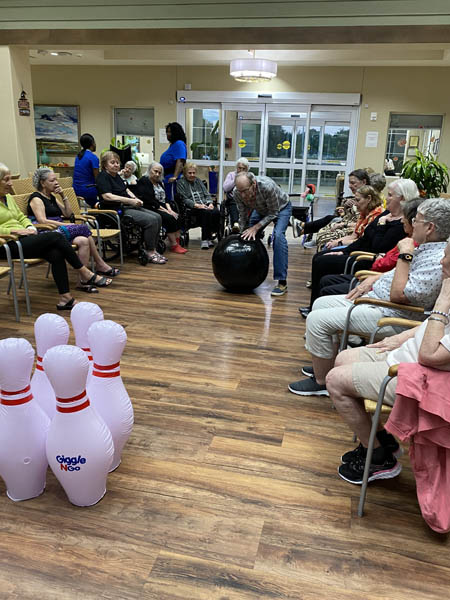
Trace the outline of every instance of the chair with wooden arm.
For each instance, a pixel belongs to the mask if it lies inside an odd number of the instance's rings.
[[[364,304],[394,309],[407,312],[411,312],[423,315],[427,313],[423,307],[412,305],[401,304],[375,298],[363,297],[355,299],[352,306],[350,306],[348,310],[339,348],[339,352],[346,348],[350,328],[351,314],[355,307]],[[351,333],[357,333],[356,331]],[[372,339],[374,339],[374,335]]]
[[[376,258],[376,254],[371,252],[363,251],[352,251],[349,255],[346,261],[344,269],[344,274],[349,273],[350,264],[353,258],[355,261],[353,262],[364,260],[369,261],[369,260],[373,262]],[[350,273],[353,274],[354,266],[352,265]]]
[[[5,247],[6,258],[8,266],[0,266],[0,278],[8,277],[9,281],[7,293],[11,290],[12,294],[16,321],[19,322],[20,320],[20,315],[18,303],[17,292],[15,283],[14,272],[14,265],[11,256],[10,249],[8,245],[8,241],[17,239],[15,236],[7,235],[3,235],[0,238],[0,246]]]

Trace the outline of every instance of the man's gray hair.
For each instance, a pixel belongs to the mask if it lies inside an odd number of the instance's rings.
[[[415,198],[419,196],[419,192],[416,184],[413,180],[409,179],[399,179],[392,182],[387,188],[394,191],[395,195],[403,197],[403,200],[409,200]]]
[[[434,224],[436,233],[439,239],[436,241],[446,241],[450,234],[450,199],[440,198],[432,198],[423,201],[418,208],[418,212],[423,216],[424,220]]]
[[[252,172],[248,171],[249,172],[242,172],[237,174],[235,179],[235,183],[240,179],[242,178],[246,178],[250,185],[253,184],[254,181],[256,181],[256,177]]]
[[[162,171],[161,176],[159,181],[161,182],[163,180],[164,176],[164,169],[162,165],[158,162],[156,161],[152,161],[149,165],[146,173],[147,177],[150,177],[150,173],[153,167],[156,166],[160,167]]]
[[[50,168],[46,167],[40,167],[33,172],[32,181],[33,185],[39,192],[42,188],[42,182],[46,180],[53,172]]]

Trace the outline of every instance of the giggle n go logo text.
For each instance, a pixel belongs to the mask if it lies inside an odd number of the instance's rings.
[[[57,461],[60,465],[61,470],[68,471],[80,471],[81,468],[80,465],[84,465],[86,462],[86,458],[79,456],[81,455],[71,457],[62,455],[57,455],[56,458]]]

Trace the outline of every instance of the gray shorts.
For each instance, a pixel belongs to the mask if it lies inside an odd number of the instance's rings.
[[[361,347],[359,350],[359,361],[352,364],[352,379],[355,389],[360,397],[372,400],[377,401],[380,388],[384,378],[388,374],[389,366],[386,359],[388,353],[384,352],[378,353],[376,348]],[[383,403],[393,406],[396,394],[395,392],[397,380],[395,377],[387,386]]]

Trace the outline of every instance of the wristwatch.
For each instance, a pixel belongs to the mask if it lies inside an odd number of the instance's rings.
[[[404,260],[408,262],[411,262],[413,259],[413,255],[409,253],[401,253],[398,255],[398,259],[400,259]]]

